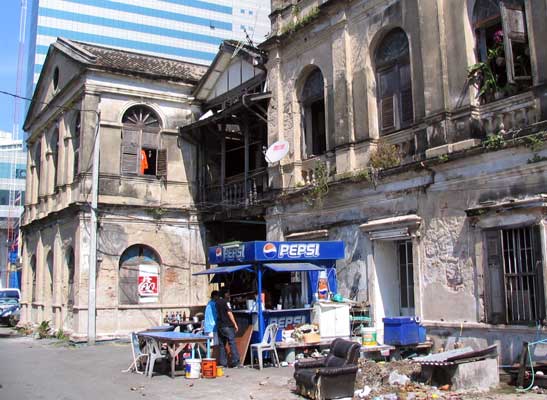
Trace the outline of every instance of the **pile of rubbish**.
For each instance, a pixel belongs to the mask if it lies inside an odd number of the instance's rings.
[[[359,359],[359,370],[356,381],[354,399],[359,400],[363,399],[368,400],[423,400],[427,399],[452,400],[459,400],[464,398],[461,395],[450,391],[449,385],[439,388],[417,382],[421,372],[421,365],[406,360],[387,362],[376,362],[364,359]]]

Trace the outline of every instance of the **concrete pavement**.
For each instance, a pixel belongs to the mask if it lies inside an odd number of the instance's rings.
[[[189,380],[182,376],[172,379],[165,375],[156,375],[152,379],[133,373],[121,373],[131,363],[131,352],[129,344],[100,344],[93,347],[75,347],[53,340],[37,340],[27,337],[6,337],[7,328],[0,328],[0,399],[35,400],[108,400],[163,399],[161,400],[180,399],[294,399],[301,398],[290,392],[288,382],[293,372],[293,368],[266,368],[262,371],[249,369],[225,369],[225,377],[214,379]]]

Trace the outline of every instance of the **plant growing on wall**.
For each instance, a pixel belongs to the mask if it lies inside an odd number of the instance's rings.
[[[396,145],[388,143],[381,139],[378,143],[376,148],[371,152],[370,161],[370,167],[377,170],[381,170],[395,167],[401,165],[401,156],[398,148]]]
[[[38,327],[37,328],[36,332],[38,339],[42,339],[47,338],[50,336],[51,329],[50,325],[50,321],[42,321]]]
[[[547,157],[541,156],[537,153],[543,149],[545,145],[545,140],[547,135],[545,132],[541,132],[534,135],[531,135],[524,138],[527,147],[533,152],[533,156],[528,161],[529,164],[543,161],[547,161]]]
[[[323,198],[327,195],[329,188],[328,182],[329,176],[328,169],[326,163],[321,161],[317,161],[313,170],[312,169],[313,178],[314,178],[311,184],[311,187],[304,198],[306,203],[310,206],[318,206],[322,204]]]
[[[483,143],[483,147],[490,151],[493,151],[498,150],[506,146],[506,143],[504,138],[502,134],[498,132],[498,134],[491,135],[486,138]]]
[[[290,34],[295,32],[310,23],[319,16],[319,7],[314,7],[305,15],[301,17],[297,16],[300,12],[300,8],[297,6],[293,6],[292,13],[294,17],[294,20],[292,20],[286,24],[281,28],[280,35]]]

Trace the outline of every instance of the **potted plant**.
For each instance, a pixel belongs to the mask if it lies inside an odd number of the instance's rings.
[[[505,55],[503,43],[503,32],[500,30],[494,34],[494,45],[487,50],[487,59],[472,65],[467,68],[468,72],[468,82],[474,86],[479,90],[477,97],[484,103],[502,98],[505,96],[504,86],[500,85],[501,70],[505,69]]]

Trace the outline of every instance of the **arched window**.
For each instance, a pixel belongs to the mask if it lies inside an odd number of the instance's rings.
[[[385,134],[405,127],[413,122],[413,101],[412,96],[411,73],[408,40],[406,34],[403,30],[397,28],[389,32],[381,42],[375,54],[375,64],[377,80],[378,96],[378,103],[380,126],[380,134]]]
[[[119,304],[135,304],[157,302],[159,298],[160,270],[161,261],[156,252],[150,247],[143,245],[134,245],[125,250],[120,258],[119,271]]]
[[[80,112],[78,112],[75,119],[73,129],[72,141],[73,153],[73,181],[75,181],[78,175],[79,171],[80,147],[81,125],[81,117]]]
[[[34,302],[36,301],[36,294],[37,289],[36,284],[37,283],[36,276],[36,256],[32,255],[30,262],[29,280],[31,288],[31,301]]]
[[[59,134],[59,130],[57,126],[53,132],[50,139],[50,147],[51,155],[53,163],[53,191],[56,192],[57,190],[58,164],[58,154]]]
[[[531,71],[524,5],[524,0],[477,0],[473,10],[473,26],[475,33],[477,58],[478,63],[470,68],[470,77],[479,89],[479,97],[486,102],[502,97],[514,94],[530,86],[532,82]]]
[[[161,148],[159,119],[152,109],[140,105],[132,107],[126,111],[122,119],[123,127],[123,135],[121,157],[121,171],[122,175],[133,175],[167,177],[167,150]]]
[[[66,268],[67,278],[66,276],[67,281],[66,304],[70,309],[74,304],[74,275],[75,271],[74,256],[74,251],[72,247],[68,247],[65,253],[65,258]]]
[[[326,151],[327,146],[326,139],[325,107],[324,90],[324,81],[322,73],[318,68],[314,68],[312,72],[307,77],[302,90],[301,97],[302,116],[303,138],[303,155],[306,158],[322,154]]]

